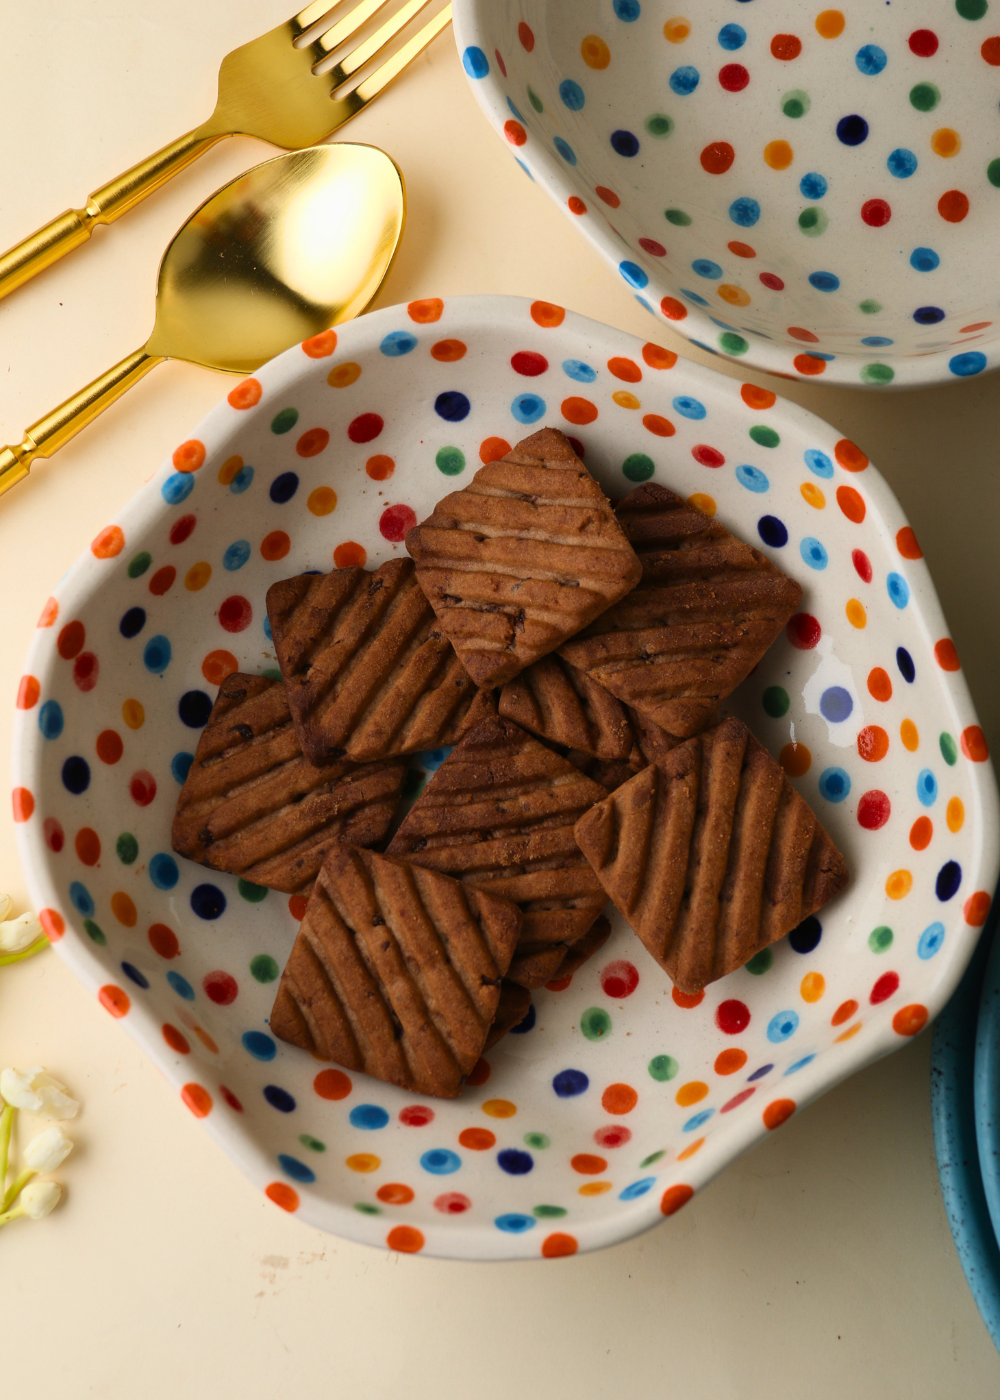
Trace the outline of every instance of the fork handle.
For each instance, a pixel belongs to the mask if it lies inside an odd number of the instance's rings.
[[[90,195],[84,208],[68,210],[0,256],[0,300],[86,241],[96,224],[110,224],[192,162],[225,134],[212,131],[207,123],[176,140]]]

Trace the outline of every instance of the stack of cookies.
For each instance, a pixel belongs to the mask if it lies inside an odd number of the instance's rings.
[[[719,706],[758,662],[797,609],[802,590],[759,553],[665,488],[646,483],[613,508],[561,432],[545,428],[478,472],[466,489],[447,495],[405,539],[410,559],[288,579],[270,588],[266,604],[283,680],[234,674],[223,683],[178,803],[172,840],[180,855],[268,887],[309,896],[306,911],[270,1017],[273,1033],[322,1057],[420,1093],[454,1097],[482,1052],[528,1013],[531,989],[575,971],[608,938],[608,896],[682,992],[697,993],[797,926],[846,885],[845,861],[776,762],[735,718],[718,722]],[[395,832],[389,839],[410,753],[455,745]]]

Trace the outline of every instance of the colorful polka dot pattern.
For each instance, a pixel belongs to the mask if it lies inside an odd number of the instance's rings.
[[[717,1169],[847,1072],[917,1032],[936,1009],[986,916],[997,864],[993,775],[915,535],[860,447],[768,391],[735,382],[544,302],[474,297],[383,309],[280,357],[234,391],[105,531],[46,605],[17,695],[17,753],[11,800],[34,902],[49,936],[112,1017],[122,1020],[166,1073],[184,1106],[215,1134],[275,1205],[335,1232],[405,1252],[471,1257],[561,1257],[619,1239],[677,1212]],[[305,902],[188,863],[170,852],[171,813],[219,682],[237,668],[277,673],[263,609],[267,586],[289,572],[402,557],[405,528],[538,422],[563,426],[611,497],[641,480],[663,481],[739,532],[804,584],[803,608],[733,701],[846,850],[854,879],[841,901],[699,997],[677,993],[620,919],[606,948],[580,972],[536,993],[530,1017],[477,1065],[458,1101],[427,1102],[293,1051],[270,1033],[267,1016]],[[446,754],[441,749],[415,759],[406,791],[412,800]]]
[[[543,184],[646,309],[704,349],[785,375],[875,387],[973,376],[999,361],[1000,318],[989,290],[1000,274],[992,231],[1000,212],[1000,136],[995,123],[1000,40],[984,0],[945,5],[925,29],[905,6],[870,7],[854,0],[833,11],[743,4],[735,20],[733,0],[709,0],[665,21],[654,4],[585,0],[551,14],[535,0],[519,23],[495,0],[467,0],[456,7],[455,33],[474,94],[529,176]]]

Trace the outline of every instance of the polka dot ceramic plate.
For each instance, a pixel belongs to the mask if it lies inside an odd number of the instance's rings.
[[[483,296],[384,309],[291,350],[236,387],[93,543],[45,608],[18,697],[14,808],[33,899],[61,956],[159,1064],[183,1101],[270,1199],[319,1227],[375,1245],[461,1258],[553,1257],[612,1243],[662,1221],[738,1154],[838,1080],[917,1033],[946,1001],[972,951],[998,872],[996,794],[985,744],[918,545],[895,500],[860,448],[802,409],[547,303]],[[293,572],[402,557],[404,532],[480,466],[543,423],[563,427],[611,498],[650,478],[671,486],[762,549],[804,586],[803,607],[731,704],[782,763],[848,857],[850,889],[786,940],[699,997],[680,996],[620,919],[603,951],[575,976],[536,993],[529,1018],[480,1063],[458,1101],[428,1101],[319,1063],[270,1035],[267,1015],[304,903],[185,862],[169,848],[174,803],[218,684],[229,671],[275,668],[263,602],[270,583]],[[443,758],[421,754],[410,791]]]
[[[830,10],[792,0],[699,0],[684,10],[644,0],[455,0],[454,27],[466,73],[482,108],[528,174],[546,188],[650,311],[703,348],[774,372],[867,386],[905,385],[969,376],[1000,364],[1000,243],[1000,127],[997,122],[1000,18],[985,0],[945,0],[929,8],[856,0]]]

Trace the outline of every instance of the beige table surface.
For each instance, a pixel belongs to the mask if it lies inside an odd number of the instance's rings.
[[[464,1265],[381,1253],[320,1234],[280,1212],[244,1181],[127,1036],[50,952],[0,973],[0,1064],[47,1064],[84,1100],[61,1208],[41,1224],[19,1222],[0,1233],[0,1395],[135,1400],[328,1396],[366,1400],[652,1395],[710,1400],[983,1399],[1000,1396],[1000,1361],[978,1316],[950,1238],[935,1170],[928,1097],[930,1039],[927,1034],[832,1092],[730,1168],[675,1219],[629,1244],[553,1264]],[[282,0],[0,0],[0,247],[5,247],[208,114],[223,53],[281,20]],[[380,304],[469,292],[532,294],[647,337],[651,321],[539,188],[532,186],[479,116],[448,34],[347,132],[388,150],[406,173],[409,227]],[[923,545],[992,749],[1000,753],[1000,608],[996,603],[1000,381],[996,376],[893,396],[785,383],[781,391],[829,420],[866,449],[899,495]],[[167,239],[203,197],[272,149],[242,139],[224,144],[112,230],[0,307],[0,441],[17,441],[26,425],[147,338],[156,266]],[[213,373],[169,362],[0,505],[3,646],[0,665],[0,790],[6,789],[13,699],[33,625],[52,586],[110,516],[230,385]],[[0,821],[0,886],[25,899],[7,806]],[[702,356],[661,328],[658,337],[686,355]]]

